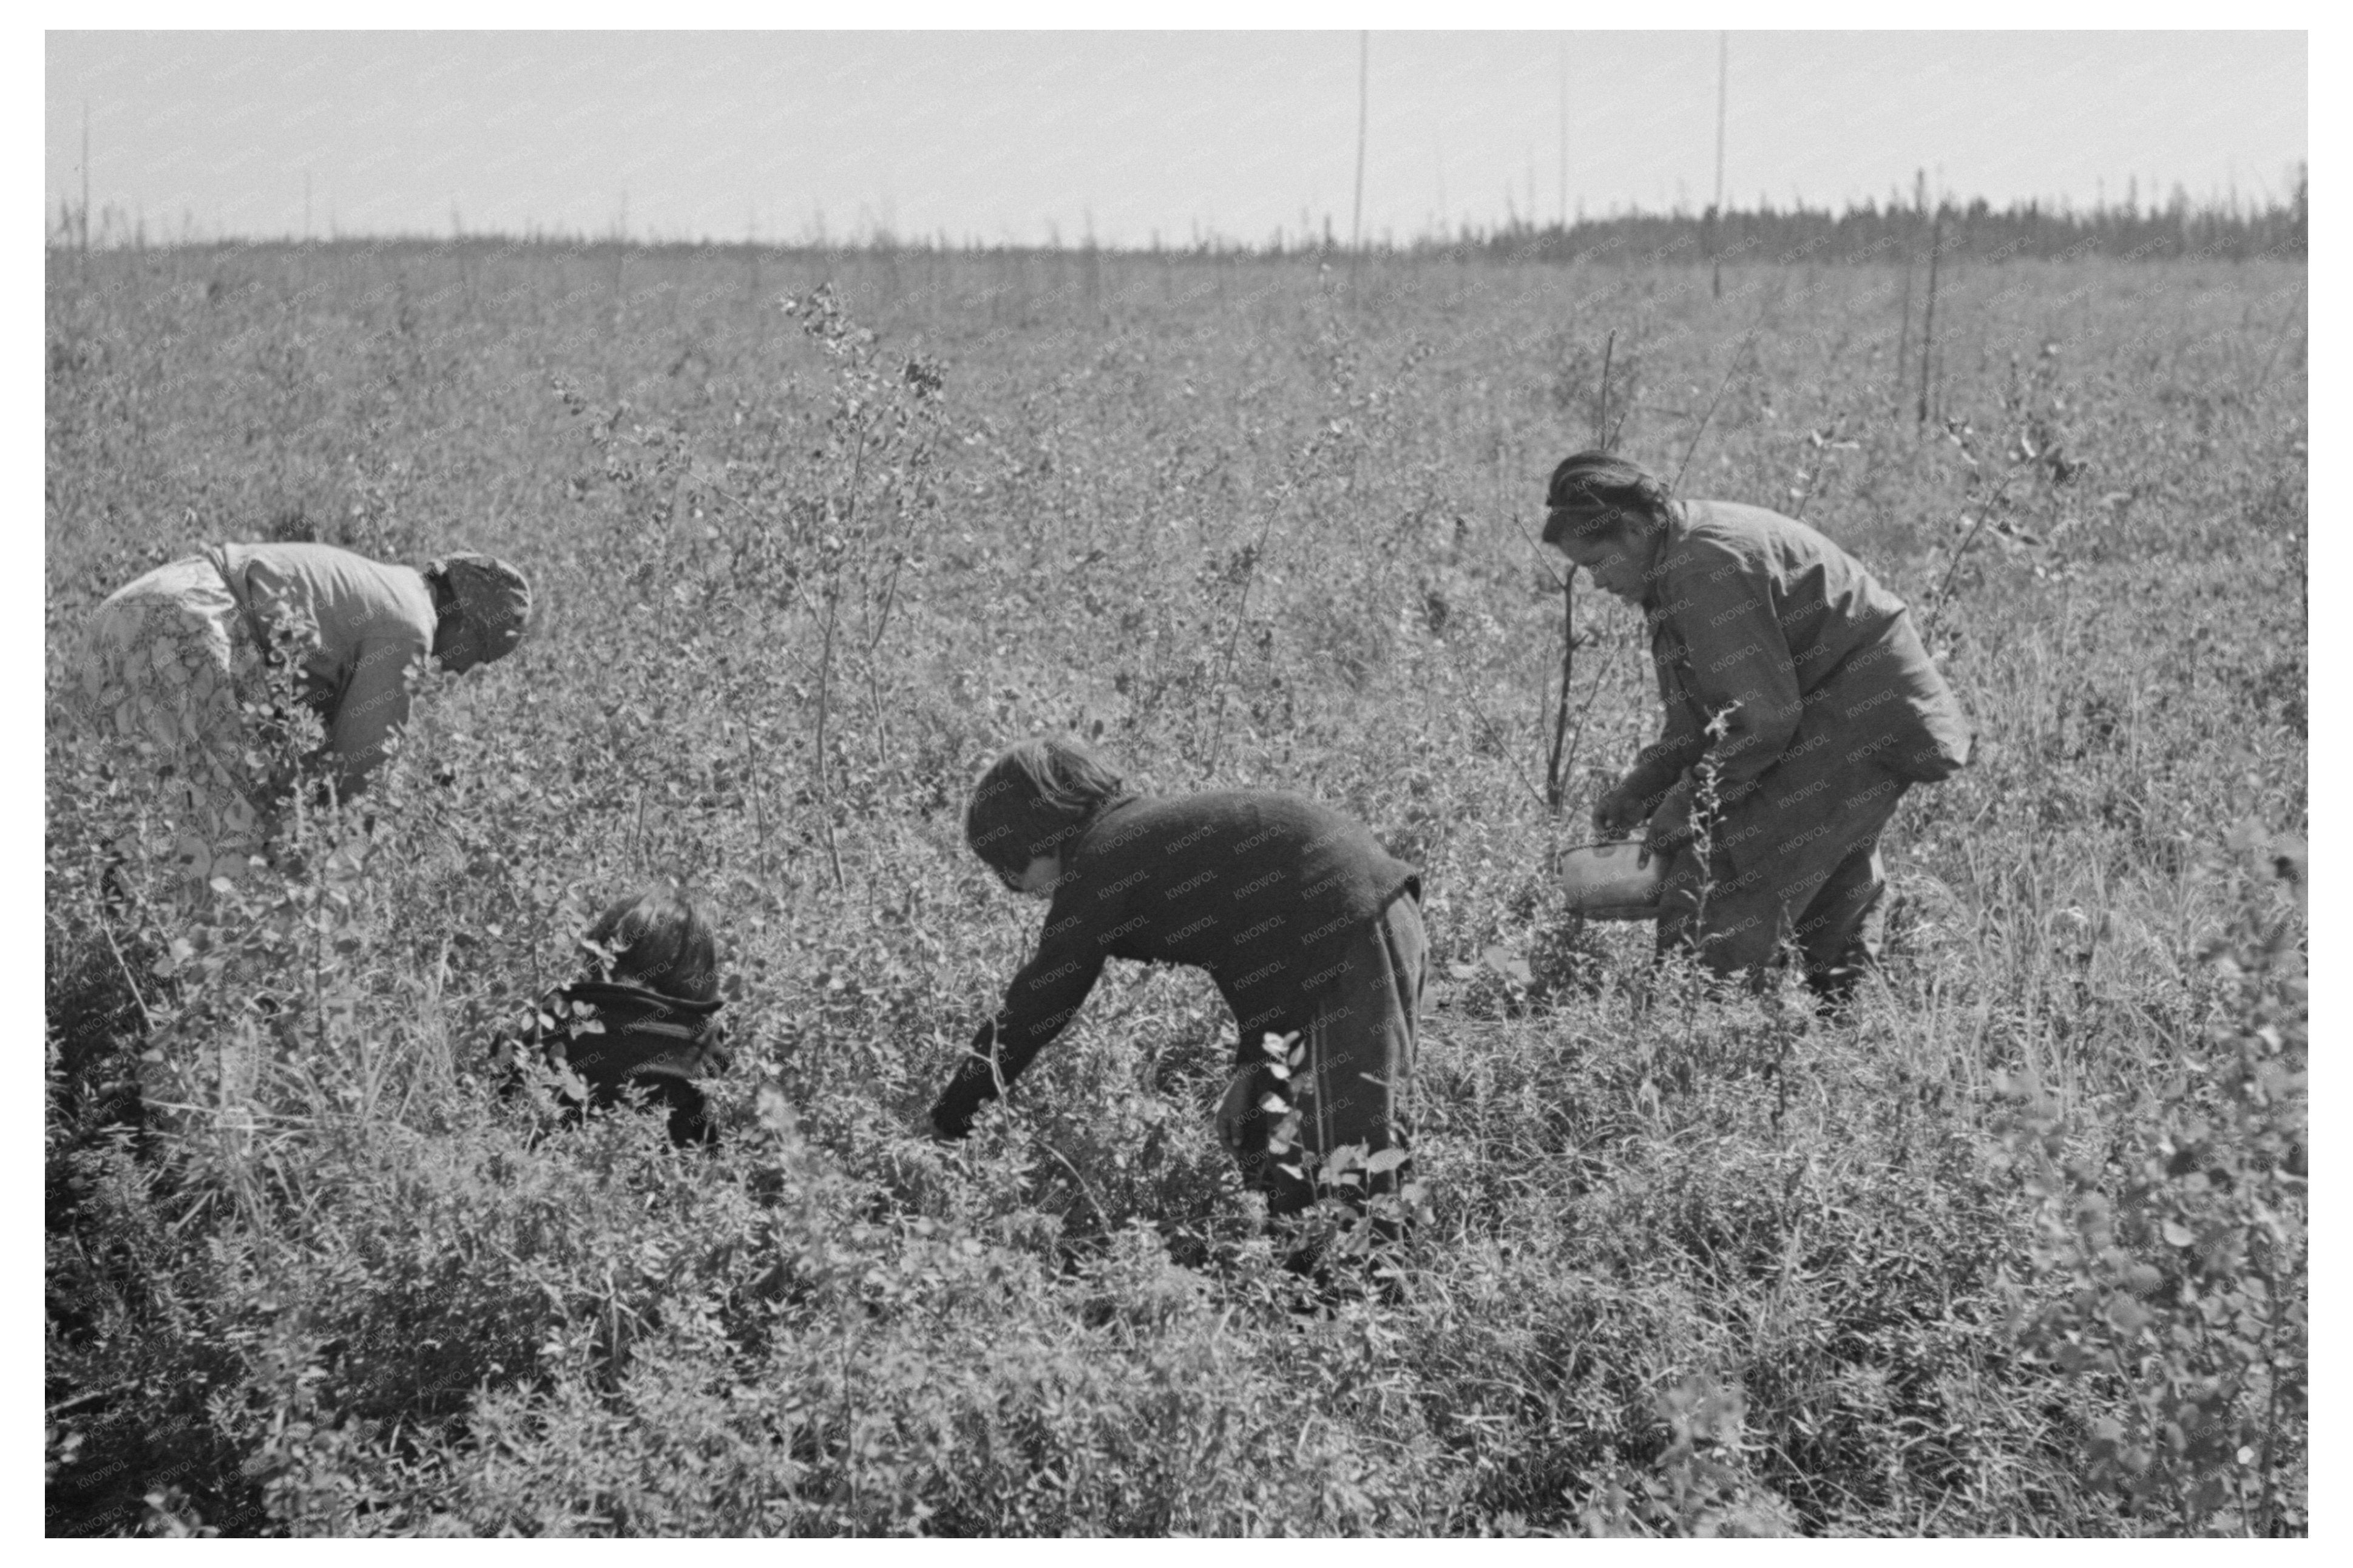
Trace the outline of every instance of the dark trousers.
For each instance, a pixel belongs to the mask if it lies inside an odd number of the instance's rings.
[[[719,1140],[717,1122],[711,1117],[707,1097],[694,1082],[666,1074],[638,1074],[610,1080],[601,1078],[581,1079],[588,1093],[585,1102],[569,1091],[558,1093],[566,1121],[575,1122],[591,1110],[610,1109],[632,1099],[665,1111],[669,1135],[674,1146],[715,1146]],[[522,1048],[510,1040],[495,1054],[506,1063],[499,1092],[508,1100],[523,1091],[529,1081]]]
[[[1799,811],[1752,843],[1719,847],[1705,868],[1689,847],[1675,855],[1667,868],[1656,935],[1660,953],[1690,949],[1716,974],[1758,977],[1778,956],[1793,951],[1809,986],[1829,1000],[1842,1000],[1878,955],[1873,921],[1886,886],[1880,838],[1909,782],[1868,763],[1841,770]]]

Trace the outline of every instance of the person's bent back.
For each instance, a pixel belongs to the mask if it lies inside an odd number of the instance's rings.
[[[1314,1157],[1356,1143],[1371,1152],[1405,1148],[1405,1111],[1425,967],[1418,871],[1388,855],[1362,825],[1318,803],[1271,791],[1226,791],[1159,798],[1137,797],[1080,745],[1058,741],[1031,741],[1006,754],[979,784],[966,815],[967,841],[1012,889],[1051,900],[1036,954],[1008,984],[1001,1010],[980,1028],[932,1114],[940,1136],[964,1136],[979,1107],[1014,1082],[1084,1003],[1108,958],[1191,965],[1209,973],[1238,1023],[1233,1074],[1219,1114],[1219,1135],[1275,1214],[1306,1207],[1314,1189],[1296,1164],[1270,1151],[1271,1094],[1299,1112],[1298,1142]],[[1303,1068],[1285,1084],[1261,1047],[1266,1035],[1295,1035],[1305,1048]],[[1378,1185],[1401,1179],[1393,1166]]]

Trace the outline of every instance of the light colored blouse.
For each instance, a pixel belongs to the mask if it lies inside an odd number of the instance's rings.
[[[393,737],[409,717],[408,669],[430,654],[438,620],[432,596],[421,573],[414,567],[375,561],[332,545],[301,542],[221,545],[208,552],[252,626],[316,628],[316,644],[303,654],[300,667],[302,695],[323,718],[342,795],[357,795],[388,755]]]

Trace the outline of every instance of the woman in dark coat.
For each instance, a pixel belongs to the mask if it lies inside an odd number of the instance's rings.
[[[1641,829],[1647,852],[1667,862],[1658,935],[1661,952],[1687,944],[1717,973],[1753,973],[1786,951],[1800,959],[1809,985],[1828,1000],[1843,1002],[1875,950],[1864,929],[1885,888],[1879,837],[1906,788],[1947,778],[1968,761],[1972,733],[1963,710],[1926,652],[1905,605],[1849,553],[1810,526],[1761,508],[1723,501],[1673,500],[1658,478],[1624,458],[1588,451],[1564,459],[1549,483],[1545,538],[1609,592],[1641,606],[1650,628],[1665,727],[1592,810],[1596,829],[1611,835]],[[1714,775],[1715,819],[1699,821],[1703,773]]]

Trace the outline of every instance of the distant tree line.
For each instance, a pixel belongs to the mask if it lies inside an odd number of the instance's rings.
[[[2137,199],[2081,208],[2027,201],[1995,209],[1986,200],[1864,202],[1839,211],[1800,204],[1780,210],[1763,201],[1753,210],[1635,212],[1542,225],[1525,219],[1366,243],[1367,254],[1463,260],[1774,263],[1923,259],[1931,248],[1946,258],[2116,257],[2126,258],[2295,257],[2306,255],[2307,174],[2302,165],[2287,200],[2193,202],[2178,183],[2161,206]],[[1013,256],[1084,252],[1241,258],[1346,254],[1326,223],[1322,234],[1278,232],[1258,245],[1206,234],[1173,246],[1124,247],[958,243],[946,236],[899,236],[881,227],[862,236],[760,242],[755,248],[789,252],[902,251]],[[144,216],[102,207],[94,237],[87,210],[62,202],[48,226],[49,245],[61,248],[290,242],[201,236],[185,214],[177,235],[151,236]],[[343,241],[603,246],[618,244],[662,248],[736,248],[723,242],[683,241],[613,230],[597,236],[539,229],[523,236],[455,231],[450,235],[338,235]]]
[[[1922,256],[1932,244],[1943,257],[1989,259],[2094,256],[2141,258],[2200,256],[2220,258],[2306,255],[2307,181],[2302,172],[2287,201],[2196,205],[2179,184],[2164,205],[2126,203],[2076,209],[2030,201],[1996,209],[1981,197],[1970,202],[1863,204],[1841,211],[1806,206],[1697,213],[1630,214],[1538,226],[1525,223],[1416,241],[1402,248],[1413,254],[1555,260],[1858,261]]]

